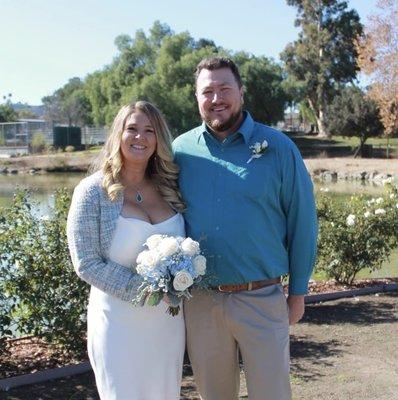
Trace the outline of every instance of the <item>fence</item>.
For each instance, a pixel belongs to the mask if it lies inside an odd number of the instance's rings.
[[[51,146],[54,145],[53,125],[43,120],[21,120],[17,122],[0,123],[0,157],[7,157],[15,155],[28,154],[32,151],[32,143],[36,135],[42,135],[41,140],[43,140],[45,145]],[[103,127],[81,127],[82,137],[82,145],[100,145],[105,142],[108,132],[107,128]]]

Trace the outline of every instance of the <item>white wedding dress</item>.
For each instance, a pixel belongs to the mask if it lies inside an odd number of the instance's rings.
[[[176,400],[180,398],[180,388],[182,376],[182,368],[185,345],[185,328],[182,306],[178,315],[174,317],[166,313],[168,306],[163,300],[158,306],[134,306],[92,287],[91,289],[88,310],[88,354],[95,374],[98,391],[102,400]],[[111,260],[128,267],[134,263],[139,252],[144,250],[143,244],[151,234],[164,234],[176,236],[185,236],[184,221],[181,214],[177,214],[162,222],[154,225],[134,218],[119,217],[109,255]]]

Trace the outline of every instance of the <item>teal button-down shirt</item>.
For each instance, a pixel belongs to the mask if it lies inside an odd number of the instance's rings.
[[[287,136],[269,127],[254,121],[249,114],[245,112],[245,119],[237,132],[220,141],[215,138],[204,124],[176,138],[173,144],[176,163],[180,166],[179,184],[183,197],[187,204],[187,210],[185,214],[187,235],[199,242],[208,262],[208,270],[214,278],[214,284],[234,284],[273,278],[289,273],[289,294],[305,294],[315,261],[317,224],[312,182],[297,148]],[[251,155],[250,146],[267,140],[268,147],[262,156],[247,163]]]

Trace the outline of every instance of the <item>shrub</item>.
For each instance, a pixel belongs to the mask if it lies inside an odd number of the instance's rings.
[[[54,203],[50,216],[40,217],[33,211],[29,193],[21,190],[15,195],[13,204],[10,208],[3,210],[0,222],[0,288],[3,298],[0,298],[0,336],[9,336],[11,326],[22,334],[33,334],[43,337],[49,342],[75,354],[83,353],[85,346],[84,335],[86,322],[85,314],[88,286],[76,276],[71,263],[66,238],[66,218],[70,202],[70,198],[65,189],[55,192]]]
[[[32,137],[32,140],[30,145],[33,152],[34,153],[40,153],[44,150],[46,145],[45,141],[45,137],[43,133],[39,132],[35,132]]]
[[[329,278],[333,278],[338,282],[351,285],[359,271],[366,269],[373,271],[380,269],[383,262],[388,259],[391,252],[398,244],[398,191],[388,181],[384,195],[378,198],[370,198],[362,195],[358,196],[353,196],[347,201],[336,200],[325,194],[321,194],[318,198],[318,214],[319,222],[318,255],[317,269],[325,272]]]
[[[75,147],[71,145],[69,145],[65,147],[65,152],[70,153],[75,151]]]

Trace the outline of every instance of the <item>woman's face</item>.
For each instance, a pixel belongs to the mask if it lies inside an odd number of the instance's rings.
[[[121,151],[124,163],[131,164],[147,164],[150,158],[153,154],[155,152],[157,143],[155,131],[146,115],[142,112],[136,111],[127,118],[121,140]]]

